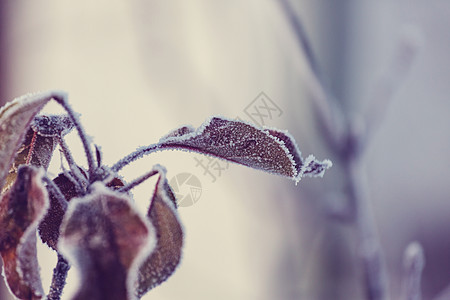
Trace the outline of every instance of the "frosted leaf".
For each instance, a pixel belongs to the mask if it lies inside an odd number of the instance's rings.
[[[157,182],[155,189],[147,215],[150,221],[155,228],[157,239],[155,249],[140,267],[138,275],[138,284],[136,292],[139,298],[151,289],[165,281],[174,272],[180,261],[183,243],[183,231],[177,214],[175,196],[168,183],[166,177],[166,170],[159,166],[153,168],[159,172],[160,176]]]
[[[41,220],[48,208],[48,198],[46,190],[42,183],[42,172],[37,168],[30,166],[21,166],[18,171],[18,176],[16,181],[10,190],[3,195],[0,204],[0,252],[3,259],[4,269],[4,273],[9,287],[12,293],[19,299],[39,299],[43,298],[44,294],[40,277],[36,246],[36,229],[40,220]]]
[[[54,137],[63,136],[70,132],[73,129],[74,125],[69,115],[66,114],[62,115],[42,115],[36,116],[33,120],[31,124],[31,128],[37,133],[42,136]]]
[[[51,98],[53,94],[49,92],[47,93],[29,94],[18,98],[8,103],[0,109],[0,186],[3,187],[5,183],[5,180],[16,155],[34,117]]]
[[[3,192],[9,188],[15,180],[17,175],[17,168],[23,164],[29,164],[37,166],[41,166],[45,169],[48,168],[53,152],[56,147],[58,142],[58,138],[68,133],[73,127],[73,123],[68,115],[41,115],[34,118],[17,153],[13,163],[6,178],[6,182],[3,188]]]
[[[135,299],[134,292],[137,270],[144,260],[154,248],[155,237],[152,225],[142,216],[138,212],[131,203],[131,199],[125,194],[112,191],[100,182],[96,182],[91,187],[91,193],[82,198],[74,198],[70,203],[61,227],[61,236],[58,245],[58,249],[69,261],[80,269],[80,286],[72,299]]]
[[[39,234],[43,242],[56,251],[60,230],[60,228],[65,212],[61,206],[60,202],[58,200],[54,195],[50,194],[50,207],[48,211],[43,219],[40,223],[38,228],[39,230]],[[65,174],[59,174],[53,181],[60,190],[64,196],[67,201],[69,201],[73,198],[77,196],[77,192],[74,183],[69,180]]]
[[[286,132],[273,129],[261,129],[243,121],[231,120],[220,117],[212,117],[198,128],[195,132],[192,128],[184,126],[172,132],[160,140],[159,145],[159,149],[170,148],[175,148],[188,150],[214,156],[267,172],[288,177],[296,181],[300,181],[302,174],[307,174],[313,176],[323,175],[324,171],[332,165],[328,160],[321,162],[314,159],[309,161],[306,168],[299,149],[291,135]]]
[[[39,225],[39,234],[43,242],[56,251],[60,232],[60,228],[65,212],[57,198],[54,195],[50,194],[50,207],[47,212],[47,213]],[[60,173],[53,181],[60,190],[67,201],[70,202],[74,198],[78,196],[78,193],[74,183],[63,173]],[[124,186],[123,182],[118,178],[112,178],[112,180],[105,185],[114,190]],[[86,173],[80,167],[79,169],[82,175],[86,176]]]

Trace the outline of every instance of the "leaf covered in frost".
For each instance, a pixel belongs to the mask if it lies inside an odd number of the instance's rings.
[[[50,206],[45,216],[38,227],[40,236],[43,242],[56,251],[60,232],[60,228],[65,212],[65,211],[56,197],[50,192]],[[78,193],[74,183],[64,173],[60,173],[53,181],[62,193],[66,201],[70,202],[74,198],[78,196]],[[114,178],[105,185],[113,190],[118,189],[124,185],[122,181],[118,178]],[[86,174],[80,167],[79,169],[82,175],[86,176]]]
[[[155,227],[157,240],[155,249],[146,259],[139,269],[138,278],[137,296],[140,297],[154,287],[162,283],[174,272],[180,261],[183,243],[183,233],[176,208],[176,202],[175,197],[167,181],[165,169],[159,166],[155,166],[154,170],[158,170],[159,176],[147,215],[154,227]]]
[[[170,148],[176,148],[189,150],[211,155],[260,170],[266,171],[271,173],[288,177],[298,182],[304,174],[312,176],[321,176],[325,170],[331,166],[331,162],[327,160],[321,162],[316,160],[312,157],[308,162],[309,166],[306,166],[304,161],[301,157],[301,153],[291,135],[286,132],[270,129],[261,129],[242,121],[226,119],[221,117],[212,117],[196,130],[190,127],[186,126],[181,127],[173,131],[161,139],[159,143],[159,149]]]
[[[18,171],[18,176],[16,181],[12,187],[2,197],[0,204],[0,250],[4,266],[4,273],[9,287],[12,293],[19,299],[41,299],[44,295],[40,278],[36,246],[36,229],[40,220],[42,219],[48,207],[48,200],[46,190],[42,183],[42,171],[34,167],[28,166],[21,166]]]
[[[154,230],[151,224],[142,216],[137,211],[132,205],[129,197],[125,194],[112,191],[99,182],[93,184],[91,193],[82,198],[72,199],[62,223],[60,240],[57,247],[68,260],[79,268],[81,277],[79,288],[72,299],[134,299],[134,287],[137,271],[142,262],[154,248]]]
[[[6,104],[0,110],[0,186],[3,187],[5,183],[5,180],[16,155],[27,133],[31,123],[35,116],[52,97],[52,93],[46,93],[30,94],[14,99],[13,101]]]
[[[4,192],[12,185],[16,178],[18,167],[23,164],[29,164],[37,166],[41,166],[45,169],[48,168],[53,152],[58,142],[58,138],[68,133],[73,127],[73,123],[68,115],[42,115],[34,117],[32,123],[26,134],[21,146],[19,148],[13,163],[9,170],[3,190]]]
[[[40,236],[43,242],[55,250],[57,249],[57,245],[59,236],[60,228],[65,212],[57,198],[50,192],[50,206],[47,213],[43,219],[40,223],[38,228]],[[53,181],[60,190],[64,196],[67,201],[69,201],[73,198],[77,196],[77,192],[74,184],[64,173],[60,173]]]

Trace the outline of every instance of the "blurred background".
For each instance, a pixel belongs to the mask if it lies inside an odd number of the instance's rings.
[[[155,162],[167,166],[169,179],[181,173],[190,173],[200,180],[201,194],[194,205],[179,208],[186,235],[182,262],[173,276],[166,282],[148,293],[143,299],[365,299],[360,262],[356,256],[358,246],[353,226],[328,217],[329,206],[345,205],[343,167],[325,142],[313,110],[314,80],[306,58],[278,0],[218,1],[104,1],[23,1],[1,0],[0,5],[0,100],[2,104],[28,92],[58,89],[67,91],[73,108],[78,112],[87,132],[102,149],[104,162],[110,165],[137,147],[157,142],[161,136],[182,124],[198,126],[210,115],[221,115],[288,130],[296,139],[304,157],[313,152],[318,159],[330,158],[335,164],[322,178],[305,178],[297,186],[291,181],[233,164],[207,169],[203,156],[181,152],[155,153],[128,167],[121,173],[128,181],[149,170]],[[363,159],[368,181],[368,193],[387,267],[390,297],[401,300],[403,252],[410,242],[419,241],[424,248],[426,263],[422,280],[423,299],[435,299],[450,283],[450,158],[450,84],[450,1],[428,1],[331,1],[291,0],[292,10],[301,17],[326,85],[337,98],[336,103],[350,119],[365,109],[379,77],[391,64],[399,36],[407,28],[419,37],[420,50],[408,74],[397,88],[391,104]],[[43,246],[39,250],[45,289],[49,286],[56,256]],[[155,181],[150,180],[133,191],[135,200],[144,210],[149,203]],[[78,163],[86,165],[78,137],[72,133],[68,139]],[[77,282],[76,270],[71,269],[64,299],[69,299]],[[57,174],[60,162],[59,153],[55,152],[51,172]],[[53,103],[45,109],[49,112],[61,112]],[[3,285],[0,299],[9,299]]]

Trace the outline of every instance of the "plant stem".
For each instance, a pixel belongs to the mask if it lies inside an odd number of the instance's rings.
[[[115,172],[119,171],[124,167],[134,161],[144,156],[149,154],[163,149],[165,147],[163,147],[159,144],[151,144],[151,145],[144,147],[140,148],[121,159],[111,167],[111,170]]]
[[[49,294],[47,298],[49,300],[60,300],[65,285],[68,272],[70,268],[69,264],[62,256],[58,254],[58,259],[56,267],[54,268],[52,282],[50,289]]]
[[[417,242],[413,242],[408,245],[405,251],[404,256],[404,269],[405,273],[404,278],[404,294],[405,300],[421,300],[421,280],[422,274],[425,264],[425,260],[424,251],[421,245]]]
[[[346,175],[348,179],[348,197],[354,213],[354,225],[357,232],[358,256],[361,262],[366,294],[367,299],[374,300],[383,300],[388,299],[387,290],[387,273],[385,267],[381,248],[378,239],[375,223],[368,198],[364,172],[357,157],[351,157],[345,167]]]
[[[122,193],[126,193],[127,192],[133,188],[140,184],[154,175],[158,173],[158,171],[157,170],[153,170],[149,172],[134,180],[130,183],[125,186],[121,187],[118,191]]]
[[[90,146],[90,142],[84,129],[78,119],[75,113],[67,101],[67,94],[63,92],[56,91],[52,93],[52,97],[65,109],[72,120],[78,132],[80,138],[82,142],[87,159],[88,163],[89,171],[89,178],[95,178],[94,173],[96,169],[93,154]]]

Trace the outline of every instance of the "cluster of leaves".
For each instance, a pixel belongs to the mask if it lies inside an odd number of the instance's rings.
[[[288,133],[272,129],[260,129],[244,122],[216,117],[211,118],[196,130],[190,127],[181,127],[168,134],[157,143],[137,150],[110,167],[101,164],[101,152],[96,148],[94,159],[92,146],[76,116],[67,102],[67,96],[64,92],[52,91],[20,97],[5,105],[0,111],[0,185],[3,189],[0,201],[0,253],[3,260],[5,278],[12,294],[19,299],[41,299],[46,297],[40,278],[36,249],[37,231],[43,242],[57,252],[58,260],[47,299],[60,299],[70,265],[80,268],[81,284],[72,299],[136,299],[164,281],[171,275],[179,264],[183,243],[183,233],[177,211],[176,200],[167,180],[165,168],[157,164],[148,173],[128,183],[121,179],[117,173],[126,165],[146,154],[165,149],[183,149],[203,153],[290,178],[298,182],[303,175],[321,176],[332,164],[328,161],[319,162],[311,156],[303,160],[294,140]],[[140,213],[133,204],[129,190],[153,175],[159,175],[146,216]],[[88,163],[87,169],[76,164],[63,137],[73,128],[77,130],[83,144]],[[53,179],[46,173],[53,151],[59,145],[70,167]],[[38,116],[39,111],[52,98],[63,106],[69,115]]]

